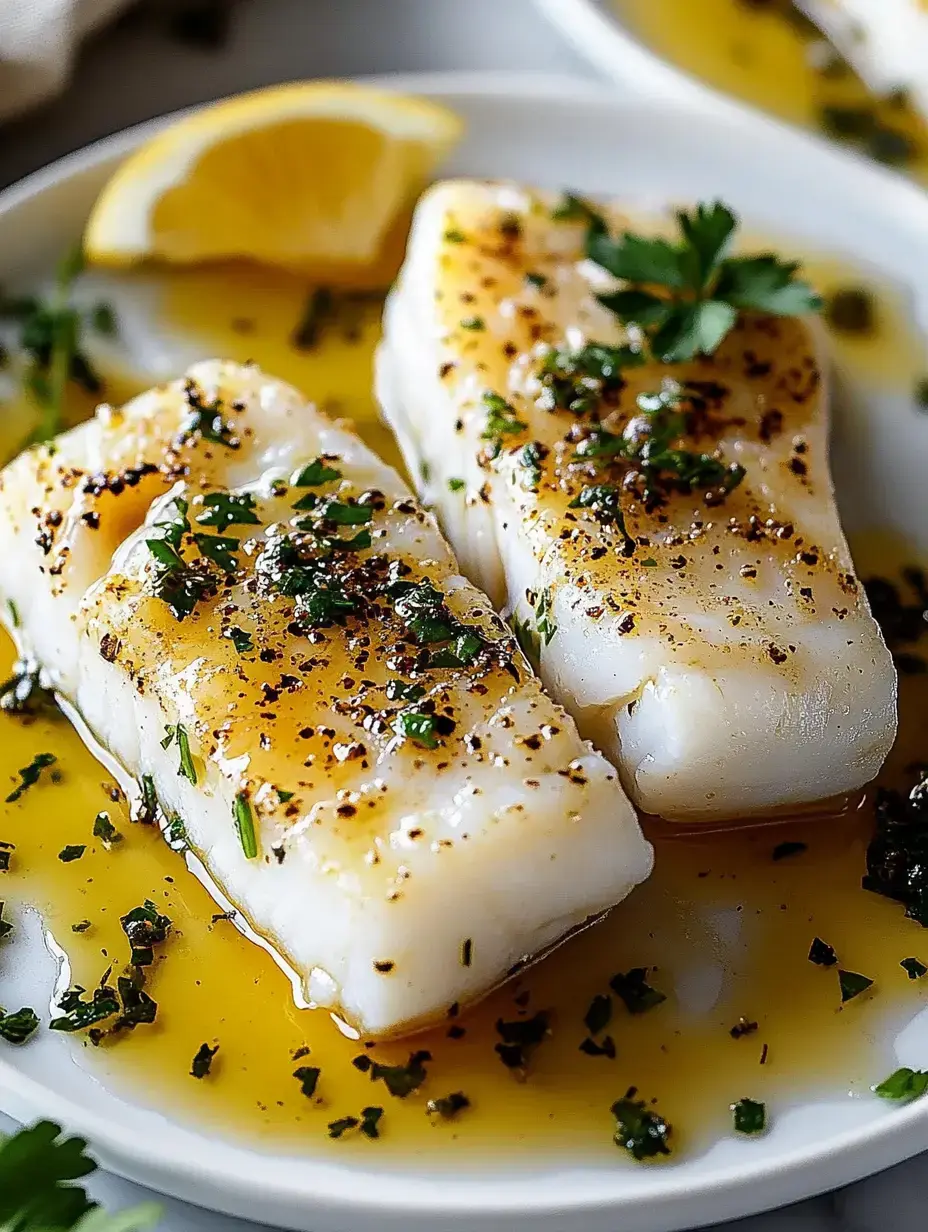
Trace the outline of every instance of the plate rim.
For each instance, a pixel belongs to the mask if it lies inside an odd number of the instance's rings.
[[[208,1185],[209,1208],[226,1214],[283,1220],[286,1227],[301,1228],[311,1214],[316,1230],[340,1227],[348,1216],[361,1228],[381,1229],[470,1228],[561,1230],[566,1219],[584,1219],[583,1228],[613,1232],[615,1217],[624,1216],[624,1232],[688,1228],[762,1212],[859,1180],[928,1149],[928,1103],[892,1110],[880,1118],[829,1137],[820,1147],[798,1146],[771,1161],[708,1166],[704,1177],[694,1178],[665,1164],[652,1191],[589,1196],[569,1168],[564,1168],[564,1191],[557,1205],[533,1188],[530,1174],[502,1184],[480,1174],[458,1180],[424,1172],[400,1175],[392,1186],[388,1177],[350,1161],[335,1166],[341,1184],[308,1190],[304,1180],[269,1189],[261,1177],[260,1157],[248,1179],[170,1147],[170,1135],[164,1135],[156,1151],[150,1138],[137,1147],[94,1110],[61,1095],[0,1058],[0,1105],[18,1120],[47,1117],[86,1137],[107,1170],[168,1195],[201,1205]],[[679,99],[626,98],[609,87],[577,77],[503,71],[382,74],[353,80],[378,87],[445,98],[480,97],[500,102],[531,99],[550,104],[586,104],[620,113],[679,114]],[[100,139],[53,162],[0,192],[0,226],[7,214],[65,181],[115,160],[178,117],[202,109],[203,104],[155,118]],[[901,177],[785,125],[770,125],[767,136],[775,142],[801,142],[822,157],[870,182],[888,216],[923,215],[928,235],[928,196]],[[740,105],[719,109],[702,89],[708,119],[743,128],[756,125],[756,115]],[[589,0],[537,0],[544,6],[596,8]],[[288,1203],[267,1213],[267,1200]],[[207,1129],[191,1131],[208,1139]]]

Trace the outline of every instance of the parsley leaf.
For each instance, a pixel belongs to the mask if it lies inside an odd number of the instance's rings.
[[[39,1021],[33,1008],[24,1007],[15,1012],[7,1013],[0,1008],[0,1037],[9,1043],[20,1044],[26,1041],[38,1029]]]
[[[928,974],[928,967],[917,958],[913,957],[901,960],[900,965],[906,972],[910,980],[916,980]]]
[[[202,1080],[210,1073],[213,1059],[219,1050],[219,1044],[211,1048],[204,1042],[199,1048],[192,1061],[190,1073],[194,1078]]]
[[[312,1097],[315,1093],[318,1081],[321,1071],[318,1067],[302,1066],[293,1072],[293,1077],[300,1082],[302,1094],[307,1097]]]
[[[255,525],[261,522],[255,511],[256,501],[254,496],[248,493],[238,494],[227,492],[208,493],[203,499],[203,510],[197,514],[195,521],[199,524],[224,530],[233,525]]]
[[[189,737],[185,727],[180,724],[175,725],[167,725],[165,729],[166,735],[161,741],[161,747],[166,750],[171,744],[176,742],[179,753],[179,762],[178,775],[185,777],[192,785],[196,786],[198,779],[196,768],[190,748]]]
[[[42,770],[52,766],[56,763],[57,759],[52,753],[37,753],[28,765],[19,770],[20,783],[6,798],[6,803],[17,802],[25,793],[31,787],[38,783]]]
[[[924,1095],[928,1088],[928,1071],[914,1070],[908,1067],[903,1067],[897,1070],[882,1082],[872,1087],[875,1094],[885,1099],[900,1102],[908,1102]]]
[[[329,464],[328,460],[323,457],[318,457],[300,470],[291,481],[294,487],[316,487],[343,477],[342,472]]]
[[[436,733],[437,721],[434,715],[411,710],[406,710],[397,715],[394,724],[394,730],[404,738],[409,739],[427,749],[436,749],[439,743]]]
[[[254,649],[254,645],[252,635],[248,632],[238,627],[231,627],[224,631],[224,635],[231,640],[236,651],[240,654],[251,653]]]
[[[93,837],[100,839],[104,847],[108,849],[122,841],[123,837],[117,830],[106,811],[100,811],[95,818],[93,828]]]
[[[669,1140],[672,1133],[672,1127],[660,1114],[649,1109],[644,1101],[634,1099],[635,1089],[631,1088],[624,1097],[612,1105],[611,1111],[616,1123],[614,1138],[615,1144],[625,1150],[637,1161],[670,1154]]]
[[[86,1142],[80,1138],[61,1138],[61,1126],[48,1121],[42,1121],[7,1138],[0,1139],[0,1227],[11,1232],[65,1232],[69,1229],[84,1229],[88,1232],[139,1232],[154,1227],[159,1215],[158,1206],[148,1203],[108,1219],[89,1197],[83,1187],[73,1183],[95,1171],[96,1164],[86,1153]]]
[[[766,1107],[764,1103],[755,1101],[747,1098],[743,1098],[731,1106],[734,1128],[739,1133],[747,1135],[756,1135],[762,1133],[766,1127]]]
[[[838,973],[842,1004],[854,999],[873,985],[873,980],[861,974],[840,969]]]
[[[387,1065],[377,1062],[365,1053],[353,1058],[352,1065],[362,1073],[368,1073],[372,1081],[382,1080],[392,1096],[399,1098],[405,1098],[420,1087],[428,1076],[424,1063],[432,1060],[431,1052],[420,1050],[411,1054],[405,1065]]]
[[[742,310],[790,317],[820,310],[823,302],[808,283],[796,277],[800,265],[767,253],[744,257],[727,256],[739,223],[736,215],[721,202],[698,204],[693,211],[676,214],[680,237],[675,241],[627,232],[617,238],[610,236],[600,221],[589,224],[586,242],[586,256],[630,287],[598,297],[624,324],[635,324],[647,333],[654,358],[671,364],[714,353],[733,328]]]
[[[649,1011],[666,1000],[666,995],[646,983],[647,968],[635,968],[626,973],[617,973],[610,981],[610,987],[623,1002],[631,1014],[639,1014]]]

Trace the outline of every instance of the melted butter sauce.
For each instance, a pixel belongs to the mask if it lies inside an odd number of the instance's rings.
[[[899,135],[912,146],[912,156],[900,164],[914,177],[928,183],[928,127],[919,116],[893,99],[876,102],[854,73],[821,72],[811,45],[822,46],[795,18],[784,14],[787,4],[750,2],[741,0],[613,0],[624,21],[654,51],[714,87],[795,124],[841,136],[827,120],[828,111],[844,113],[854,126],[853,114],[873,114],[876,124]]]
[[[147,990],[159,1002],[158,1020],[93,1048],[83,1036],[71,1041],[82,1065],[156,1108],[247,1142],[299,1151],[430,1157],[440,1165],[476,1166],[493,1151],[615,1160],[609,1105],[633,1085],[673,1123],[676,1150],[697,1151],[730,1130],[729,1104],[743,1097],[767,1101],[771,1120],[796,1097],[850,1092],[861,1097],[893,1068],[889,1036],[928,1000],[928,979],[912,983],[898,963],[911,955],[928,962],[928,934],[904,918],[901,907],[859,889],[873,814],[847,800],[831,816],[710,834],[648,823],[656,849],[655,875],[604,921],[581,934],[455,1021],[412,1039],[371,1048],[370,1055],[389,1064],[403,1062],[414,1047],[431,1052],[426,1084],[403,1101],[351,1065],[365,1045],[345,1038],[328,1014],[296,1009],[288,980],[267,954],[240,935],[208,895],[154,828],[129,821],[125,804],[111,798],[112,782],[64,720],[25,722],[0,715],[0,780],[11,783],[39,750],[57,754],[60,783],[45,776],[16,805],[0,805],[0,838],[16,844],[11,870],[0,878],[11,916],[33,904],[71,961],[71,980],[92,989],[113,961],[118,975],[129,954],[118,917],[148,897],[173,920],[173,930],[152,970]],[[351,416],[374,447],[395,460],[396,450],[373,416],[370,364],[377,329],[374,309],[351,342],[335,326],[321,347],[301,355],[288,342],[305,300],[303,286],[274,274],[225,270],[172,277],[167,304],[171,324],[204,338],[204,351],[257,362],[308,390],[330,411]],[[650,1012],[633,1017],[616,997],[608,1033],[615,1041],[616,1059],[583,1054],[584,1016],[594,994],[607,992],[610,976],[643,965],[668,1001]],[[549,1010],[553,1032],[534,1053],[525,1082],[506,1070],[495,1053],[497,1018],[509,1020]],[[928,677],[903,677],[902,734],[882,780],[901,783],[906,765],[924,756],[923,727]],[[835,947],[843,966],[874,979],[873,989],[841,1008],[837,973],[806,961],[816,935]],[[333,1143],[326,1124],[370,1104],[385,1106],[379,1144],[354,1135]],[[425,1101],[460,1090],[473,1105],[451,1122],[429,1117]],[[93,819],[104,808],[125,839],[109,851],[92,836]],[[208,1078],[190,1077],[191,1060],[203,1042],[220,1047]],[[304,1097],[292,1072],[303,1064],[322,1069],[315,1098]],[[897,559],[877,540],[862,547],[861,572]],[[806,851],[774,862],[773,847],[787,840],[808,844]],[[57,856],[67,844],[87,844],[83,858],[64,864]],[[738,1039],[729,1032],[743,1018],[758,1028]],[[859,363],[880,373],[883,366],[865,355]],[[9,668],[13,650],[4,643],[2,667]]]

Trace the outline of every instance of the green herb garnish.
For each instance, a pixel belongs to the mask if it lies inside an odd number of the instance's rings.
[[[315,1093],[321,1071],[318,1067],[302,1066],[293,1072],[293,1077],[297,1079],[300,1083],[302,1094],[307,1097],[312,1097]]]
[[[329,499],[318,508],[318,515],[319,520],[342,526],[349,525],[363,525],[372,521],[375,510],[369,505],[349,504],[333,499]]]
[[[591,1035],[595,1035],[603,1031],[612,1019],[612,998],[605,994],[597,994],[592,1000],[584,1018],[584,1024]]]
[[[570,508],[578,508],[590,511],[601,525],[614,527],[622,539],[622,554],[627,557],[633,555],[635,550],[635,541],[628,533],[621,505],[621,495],[617,486],[610,484],[585,485],[580,492],[570,503]]]
[[[234,806],[234,819],[236,831],[246,859],[255,859],[258,854],[258,846],[251,806],[247,797],[241,792],[236,795]]]
[[[78,985],[68,990],[60,999],[59,1008],[62,1012],[60,1016],[53,1018],[49,1024],[49,1030],[71,1033],[83,1030],[112,1017],[120,1012],[120,1003],[115,990],[104,984],[95,989],[88,999],[85,999],[85,989]]]
[[[502,1041],[493,1047],[506,1069],[525,1070],[532,1054],[550,1033],[550,1017],[546,1011],[538,1011],[532,1017],[507,1021],[501,1018],[496,1021],[495,1028]]]
[[[473,316],[473,317],[462,319],[459,323],[462,329],[474,332],[479,332],[485,330],[485,321],[480,316]]]
[[[397,679],[392,679],[387,682],[386,689],[387,699],[393,701],[405,701],[414,702],[419,700],[426,694],[423,686]]]
[[[635,1160],[640,1161],[670,1154],[669,1140],[672,1134],[672,1127],[660,1114],[649,1109],[645,1102],[634,1098],[636,1093],[635,1088],[630,1088],[625,1097],[612,1105],[611,1111],[616,1123],[614,1138],[616,1145],[629,1153]]]
[[[766,1127],[766,1107],[764,1103],[755,1101],[746,1097],[731,1105],[734,1128],[736,1132],[747,1135],[756,1135],[762,1133]]]
[[[448,487],[450,491],[455,492],[461,491],[465,489],[467,485],[465,480],[460,478],[453,477],[448,479]]]
[[[577,350],[559,349],[550,351],[544,358],[539,370],[543,391],[537,403],[541,408],[549,411],[566,410],[579,416],[596,409],[603,397],[616,394],[625,386],[623,370],[642,365],[647,358],[644,352],[627,346],[612,346],[600,343],[590,343]]]
[[[15,849],[15,845],[5,841],[0,841],[0,872],[7,872],[10,868],[12,854]]]
[[[873,980],[861,974],[840,969],[838,973],[842,1004],[854,999],[873,985]]]
[[[256,503],[255,497],[249,493],[235,494],[228,492],[214,492],[203,497],[203,509],[197,515],[195,520],[199,524],[225,530],[232,525],[255,525],[261,522],[255,511]]]
[[[426,1105],[426,1110],[429,1115],[437,1115],[444,1119],[451,1119],[470,1106],[470,1099],[462,1092],[453,1092],[446,1096],[430,1099]]]
[[[213,1060],[219,1049],[219,1044],[211,1048],[208,1044],[202,1043],[192,1061],[190,1075],[197,1079],[203,1079],[210,1073]]]
[[[108,849],[122,841],[123,837],[117,830],[106,811],[100,811],[95,818],[92,832],[94,837],[100,839],[104,846]]]
[[[351,1116],[346,1116],[333,1121],[328,1124],[328,1136],[333,1139],[339,1139],[347,1132],[355,1128],[359,1125],[359,1121],[357,1117]]]
[[[329,464],[328,460],[324,457],[318,457],[297,472],[292,481],[294,487],[316,487],[341,478],[342,472]]]
[[[175,515],[170,521],[154,524],[152,537],[144,540],[155,562],[153,593],[166,603],[177,621],[182,621],[192,613],[197,604],[210,590],[209,580],[191,569],[179,552],[184,536],[190,532],[187,501],[179,497],[174,503]]]
[[[647,968],[635,968],[626,973],[617,973],[610,981],[610,987],[623,1002],[630,1013],[639,1014],[649,1011],[666,1000],[666,995],[646,983]]]
[[[873,1092],[882,1098],[898,1102],[908,1102],[924,1095],[928,1087],[928,1071],[914,1070],[908,1067],[903,1067],[897,1070],[882,1082],[872,1087]]]
[[[58,854],[58,859],[63,863],[68,863],[80,859],[83,855],[86,849],[86,845],[66,845]]]
[[[928,967],[915,957],[912,957],[901,960],[900,965],[906,972],[910,980],[915,980],[921,978],[928,973]]]
[[[551,615],[551,589],[546,587],[540,592],[534,605],[535,626],[545,646],[549,645],[557,631],[557,627],[553,622]]]
[[[0,1037],[7,1042],[18,1045],[23,1043],[32,1036],[39,1026],[39,1020],[34,1010],[28,1007],[24,1007],[15,1012],[8,1013],[0,1008]],[[0,1199],[0,1206],[2,1206],[2,1199]]]
[[[379,1106],[366,1106],[361,1111],[360,1132],[369,1138],[374,1139],[379,1138],[379,1123],[384,1114],[384,1109]]]
[[[130,962],[137,967],[150,966],[154,960],[154,948],[165,943],[171,928],[171,919],[159,912],[153,901],[146,900],[141,906],[134,908],[120,918],[120,922],[131,948]]]
[[[158,803],[153,778],[149,775],[143,775],[140,784],[140,797],[138,805],[136,820],[141,824],[154,824],[158,815]]]
[[[436,734],[437,726],[437,720],[434,715],[412,710],[406,710],[397,715],[394,724],[394,730],[402,737],[413,741],[423,747],[429,749],[437,749],[439,741]]]
[[[42,1121],[11,1136],[0,1138],[0,1226],[7,1232],[141,1232],[154,1227],[160,1215],[159,1207],[149,1203],[108,1218],[88,1196],[83,1187],[74,1183],[96,1170],[97,1164],[85,1154],[86,1142],[81,1138],[61,1138],[61,1126],[48,1121]]]
[[[6,798],[6,803],[17,802],[27,790],[39,782],[41,772],[55,764],[57,760],[55,755],[43,752],[35,755],[29,765],[19,770],[20,783]]]
[[[628,288],[598,298],[626,324],[636,324],[647,334],[654,357],[666,363],[684,362],[700,354],[712,355],[736,323],[742,310],[790,317],[821,309],[821,300],[807,283],[796,278],[800,263],[783,261],[772,253],[739,258],[727,256],[739,221],[734,213],[720,202],[699,205],[691,212],[676,213],[680,236],[676,242],[627,232],[613,240],[597,216],[587,230],[586,256],[628,284]]]
[[[218,397],[210,403],[203,401],[203,393],[193,380],[188,379],[185,385],[185,396],[190,416],[178,435],[179,444],[188,444],[194,437],[199,436],[201,440],[221,445],[230,450],[237,450],[241,443],[232,424],[224,419],[222,402]]]
[[[224,635],[231,640],[236,651],[240,654],[251,653],[254,649],[254,644],[250,633],[238,627],[231,627],[224,631]]]
[[[499,395],[488,391],[483,394],[482,402],[487,412],[486,421],[481,435],[482,439],[491,442],[497,451],[501,446],[501,439],[506,436],[517,434],[526,428],[526,424],[518,418],[518,413],[512,405]]]
[[[427,1073],[424,1063],[432,1060],[431,1052],[421,1050],[410,1054],[406,1065],[385,1065],[375,1061],[365,1053],[353,1058],[352,1065],[362,1073],[368,1073],[372,1081],[383,1081],[390,1094],[398,1098],[405,1098],[420,1087],[427,1077]]]
[[[13,675],[0,686],[0,710],[11,715],[33,717],[41,713],[49,717],[60,715],[54,693],[41,684],[41,669],[35,661],[23,659],[14,664]]]
[[[166,750],[172,743],[176,743],[179,755],[179,762],[178,775],[186,778],[192,785],[196,786],[198,779],[196,768],[191,752],[188,733],[182,724],[166,725],[165,729],[166,735],[161,741],[161,747]]]
[[[828,967],[837,965],[838,960],[836,952],[833,947],[816,936],[812,941],[808,957],[809,961],[817,965]]]

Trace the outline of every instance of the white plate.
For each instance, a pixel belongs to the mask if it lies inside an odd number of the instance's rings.
[[[722,1140],[704,1154],[657,1167],[585,1165],[566,1151],[561,1166],[499,1160],[478,1172],[440,1173],[412,1160],[389,1171],[254,1151],[145,1107],[94,1079],[75,1059],[68,1041],[45,1032],[24,1050],[4,1052],[0,1063],[0,1108],[21,1119],[47,1115],[88,1136],[105,1166],[148,1186],[218,1210],[296,1229],[396,1232],[480,1229],[544,1232],[570,1227],[595,1232],[662,1232],[745,1215],[849,1182],[928,1148],[928,1101],[901,1110],[836,1091],[784,1110],[769,1135],[751,1143]],[[582,84],[512,76],[451,76],[390,79],[388,86],[442,100],[464,116],[469,133],[452,160],[451,172],[521,178],[547,186],[620,194],[643,204],[722,196],[742,212],[751,228],[786,235],[817,250],[856,256],[901,288],[923,328],[928,322],[928,198],[904,181],[780,127],[759,125],[747,112],[703,106],[694,96],[683,111],[655,105],[630,105]],[[923,549],[928,551],[928,486],[924,482],[924,459],[928,454],[928,417],[918,418],[905,394],[860,389],[853,405],[880,433],[838,424],[835,456],[844,491],[846,520],[859,525],[874,519],[921,531]],[[93,198],[120,158],[155,130],[157,123],[111,138],[43,171],[0,197],[0,281],[47,272],[54,257],[76,239]],[[4,999],[41,1002],[49,993],[53,967],[36,920],[12,946],[4,974]],[[925,1064],[925,1022],[898,1022],[898,1036],[882,1041],[904,1064]]]

